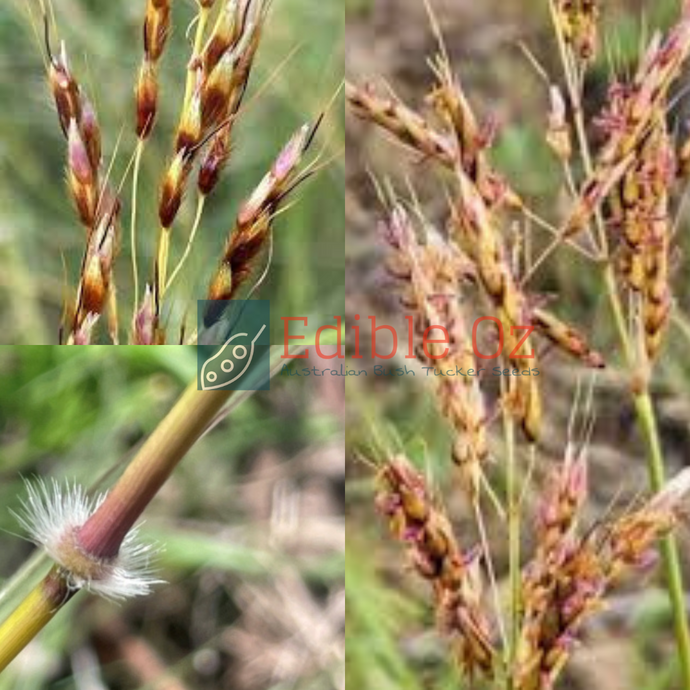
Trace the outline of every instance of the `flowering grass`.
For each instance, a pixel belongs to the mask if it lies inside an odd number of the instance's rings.
[[[120,199],[113,271],[118,317],[108,326],[105,308],[96,342],[109,342],[117,324],[119,341],[128,343],[133,331],[156,318],[154,263],[159,252],[159,203],[162,178],[173,153],[186,87],[190,47],[184,32],[196,15],[192,8],[180,5],[170,13],[172,28],[157,63],[158,94],[155,126],[147,137],[142,155],[137,158],[136,96],[132,93],[145,55],[142,35],[147,2],[117,13],[106,2],[80,9],[70,20],[70,8],[57,8],[50,32],[52,58],[59,60],[64,39],[70,70],[96,113],[100,131],[103,163],[98,172],[99,184],[107,177]],[[342,22],[337,6],[323,5],[317,14],[299,2],[292,13],[277,5],[270,10],[233,133],[232,156],[201,215],[198,211],[195,169],[168,249],[167,286],[172,288],[161,316],[165,329],[171,328],[169,343],[179,342],[182,323],[188,339],[193,335],[195,299],[205,297],[242,202],[249,197],[291,135],[307,122],[313,123],[336,91],[340,77]],[[2,256],[3,290],[14,290],[26,298],[3,308],[2,320],[7,323],[5,342],[56,343],[65,305],[73,312],[85,271],[92,277],[87,309],[101,305],[106,284],[91,251],[85,264],[85,237],[62,181],[66,146],[45,84],[42,57],[46,57],[40,6],[15,0],[0,11],[6,64],[17,66],[33,88],[27,92],[17,81],[3,82],[4,98],[15,104],[24,92],[24,111],[36,126],[20,130],[17,110],[8,109],[0,126],[9,143],[1,174],[9,194],[20,202],[4,206],[3,226],[9,228]],[[291,199],[292,208],[275,222],[296,245],[277,244],[255,258],[256,279],[244,286],[248,293],[270,259],[271,267],[262,284],[261,297],[274,297],[288,310],[302,307],[304,300],[320,294],[335,302],[342,298],[342,253],[333,249],[342,243],[343,215],[333,212],[332,199],[342,199],[342,169],[334,158],[342,146],[342,126],[335,108],[330,110],[311,153],[316,156],[325,144],[321,160],[331,162]],[[310,267],[296,284],[287,274],[305,245],[314,249]],[[297,31],[306,15],[315,23],[317,38],[306,46]],[[297,84],[309,84],[298,107],[287,98]],[[17,156],[26,161],[27,177],[14,175],[12,162]],[[111,89],[100,90],[97,72],[107,73]],[[213,31],[218,2],[205,26],[208,33]],[[206,147],[200,147],[197,165],[207,162]],[[134,191],[131,180],[136,166],[139,180]],[[314,225],[327,227],[326,232],[313,232]],[[136,226],[136,239],[132,244],[131,227]],[[218,149],[209,140],[209,155]],[[49,235],[36,229],[51,226]],[[202,123],[202,129],[209,133],[210,123]],[[33,188],[24,185],[32,177]]]
[[[422,431],[411,434],[418,448],[408,448],[410,433],[404,422],[395,430],[371,414],[375,404],[361,394],[362,416],[370,421],[355,454],[373,468],[378,479],[376,504],[407,551],[407,562],[428,584],[429,610],[444,641],[437,654],[450,656],[468,687],[500,687],[529,690],[560,687],[563,672],[586,635],[586,622],[602,608],[624,574],[640,574],[653,562],[651,546],[658,541],[680,667],[669,687],[690,687],[690,640],[678,546],[670,534],[685,518],[687,478],[683,473],[668,482],[652,390],[664,359],[675,295],[684,296],[670,269],[685,186],[685,133],[674,132],[674,86],[679,84],[690,48],[690,6],[680,2],[668,31],[650,34],[627,71],[612,69],[605,95],[594,110],[588,97],[596,52],[606,45],[600,3],[546,2],[558,70],[553,72],[523,44],[524,61],[538,76],[546,103],[541,138],[562,174],[555,199],[533,198],[521,191],[520,175],[506,175],[497,163],[502,131],[493,117],[477,108],[463,78],[463,61],[456,65],[430,11],[437,53],[428,60],[429,84],[422,104],[401,97],[396,87],[355,78],[346,88],[351,112],[411,155],[413,163],[399,192],[389,180],[376,180],[376,192],[384,208],[378,231],[389,285],[396,287],[401,312],[414,315],[418,335],[417,360],[428,367],[444,349],[448,364],[477,370],[495,357],[506,372],[537,366],[541,375],[428,381],[439,419],[446,423],[443,443]],[[597,419],[591,411],[598,378],[590,373],[584,421],[577,400],[569,422],[549,404],[556,391],[549,379],[567,362],[581,378],[587,370],[610,370],[627,386],[617,404],[633,406],[649,478],[648,497],[623,504],[615,500],[581,526],[589,492],[590,438]],[[568,321],[568,294],[551,283],[548,296],[535,285],[556,260],[572,263],[599,288],[610,329],[604,336],[595,328],[601,311],[579,309],[581,323]],[[445,341],[433,352],[421,350],[422,334],[433,325],[445,327]],[[497,331],[476,339],[477,319],[488,315],[503,326]],[[359,648],[359,683],[369,688],[365,653],[353,634],[351,646]],[[461,529],[453,529],[444,502],[463,505]],[[436,488],[429,470],[456,477]],[[426,474],[408,460],[409,455],[425,458]],[[390,676],[413,688],[413,681],[397,669]],[[396,419],[415,419],[409,410],[395,412]],[[435,187],[419,170],[438,175]],[[526,156],[516,162],[529,169],[533,160]],[[455,466],[451,472],[435,468],[444,462]],[[353,585],[351,600],[361,595]]]

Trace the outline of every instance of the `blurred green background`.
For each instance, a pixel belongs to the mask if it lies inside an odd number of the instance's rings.
[[[328,379],[274,377],[270,389],[247,399],[193,447],[144,514],[142,537],[160,544],[158,575],[168,583],[155,586],[153,595],[118,604],[80,592],[0,677],[0,690],[83,689],[266,690],[343,688],[343,629],[344,623],[343,386]],[[44,563],[31,575],[19,569],[35,550],[22,536],[11,511],[20,510],[25,491],[22,479],[40,478],[76,481],[89,488],[108,471],[112,472],[101,488],[108,486],[142,440],[155,428],[196,373],[196,353],[192,347],[2,347],[0,356],[0,592],[13,576],[19,578],[19,589],[0,595],[0,620],[18,603],[18,597],[47,569]],[[167,672],[169,685],[155,685]]]
[[[0,4],[0,191],[0,343],[56,343],[65,284],[76,289],[85,233],[75,217],[64,183],[65,146],[44,77],[41,45],[30,20],[41,33],[40,3],[32,0],[6,0]],[[162,318],[169,326],[168,342],[175,343],[185,315],[189,332],[195,321],[195,300],[203,298],[239,205],[264,175],[280,148],[302,123],[313,120],[328,103],[342,81],[344,16],[341,0],[274,2],[245,100],[246,110],[234,130],[234,150],[229,167],[207,205],[193,252],[167,301]],[[342,98],[330,109],[313,152],[325,146],[324,159],[336,156],[332,163],[293,197],[298,202],[276,221],[273,262],[268,278],[256,296],[272,300],[274,308],[286,314],[343,305],[343,117]],[[111,179],[120,181],[135,146],[133,127],[133,86],[143,49],[141,39],[145,1],[114,3],[104,0],[53,2],[59,35],[65,41],[73,72],[95,104],[103,133],[106,167],[121,133],[121,143]],[[159,180],[172,147],[172,138],[180,107],[190,49],[184,33],[195,15],[195,1],[179,0],[173,3],[173,33],[162,61],[160,115],[143,160],[140,182],[138,219],[140,286],[149,279],[157,229],[157,201]],[[115,268],[122,342],[127,342],[133,294],[129,239],[130,177],[122,190],[122,246]],[[192,223],[196,194],[189,194],[173,230],[171,266],[181,253]],[[279,73],[255,101],[252,97],[280,66]],[[296,52],[286,64],[280,65],[295,48]]]

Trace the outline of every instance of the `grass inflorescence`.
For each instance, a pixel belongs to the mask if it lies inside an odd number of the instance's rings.
[[[429,487],[430,479],[405,456],[403,444],[374,431],[376,450],[367,453],[377,473],[377,507],[388,518],[393,536],[405,544],[413,570],[431,583],[433,608],[442,633],[450,639],[462,674],[472,682],[483,676],[487,687],[532,690],[554,688],[581,639],[586,620],[605,606],[608,595],[623,579],[653,566],[658,547],[672,610],[679,662],[679,687],[690,687],[690,640],[678,550],[672,534],[684,516],[688,480],[686,471],[668,481],[650,384],[663,358],[674,305],[673,263],[676,221],[682,207],[686,145],[673,126],[674,91],[690,56],[690,5],[683,3],[669,31],[654,33],[628,76],[614,74],[598,112],[591,113],[588,89],[592,66],[601,46],[602,3],[546,0],[561,74],[552,76],[524,45],[522,51],[543,82],[546,107],[542,137],[562,175],[556,199],[530,200],[500,167],[495,149],[502,135],[495,119],[481,116],[456,72],[432,12],[431,22],[439,44],[439,54],[428,61],[432,80],[422,109],[407,104],[393,89],[349,82],[346,93],[352,115],[379,128],[422,166],[437,170],[442,190],[429,211],[408,179],[409,198],[402,198],[387,181],[376,189],[386,208],[380,225],[389,276],[398,290],[400,306],[416,324],[416,353],[419,364],[482,372],[498,363],[502,378],[434,376],[432,395],[451,435],[449,458],[458,468],[466,516],[472,516],[474,543],[460,547],[440,496]],[[616,504],[590,520],[589,442],[592,420],[586,421],[583,439],[574,440],[572,419],[562,456],[550,470],[543,470],[554,413],[544,401],[553,391],[548,366],[562,359],[583,372],[614,371],[627,385],[647,460],[650,496],[624,507]],[[606,301],[615,343],[605,346],[593,315],[581,324],[569,323],[567,298],[557,292],[546,296],[536,286],[541,275],[563,254],[586,266]],[[430,326],[444,329],[445,339],[429,352],[422,341]],[[488,319],[490,336],[477,339],[477,322]],[[445,204],[441,226],[428,218]],[[501,532],[486,529],[497,517]]]

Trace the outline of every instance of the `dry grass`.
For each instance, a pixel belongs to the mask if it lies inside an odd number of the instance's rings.
[[[672,295],[670,266],[677,215],[683,189],[683,142],[670,134],[671,90],[680,77],[690,50],[690,7],[684,5],[667,35],[655,34],[640,54],[633,76],[615,75],[600,115],[585,114],[587,76],[600,45],[598,2],[547,2],[563,77],[552,75],[524,48],[542,80],[551,109],[544,113],[544,140],[562,173],[558,199],[539,199],[538,208],[550,210],[545,218],[496,165],[493,150],[500,133],[493,119],[478,115],[449,58],[432,14],[431,20],[440,53],[429,63],[434,79],[421,110],[406,104],[392,89],[348,85],[347,96],[353,115],[377,126],[410,152],[417,164],[439,169],[434,216],[446,205],[441,229],[433,225],[411,179],[405,200],[386,183],[377,192],[387,208],[383,227],[390,273],[401,290],[403,312],[414,314],[419,362],[444,369],[452,364],[477,374],[463,379],[435,377],[433,394],[453,436],[451,457],[461,468],[460,480],[478,548],[468,556],[457,544],[438,497],[432,499],[423,476],[376,433],[373,461],[384,480],[383,511],[392,519],[393,533],[407,543],[414,569],[433,583],[434,605],[443,630],[459,644],[461,668],[470,681],[481,670],[495,687],[529,690],[554,687],[581,634],[583,621],[602,606],[604,598],[626,573],[646,567],[652,545],[662,540],[663,567],[672,604],[680,664],[679,687],[690,687],[690,641],[677,548],[668,535],[681,516],[687,474],[667,483],[650,387],[671,320]],[[652,499],[604,511],[589,525],[577,527],[588,494],[587,469],[591,400],[586,404],[584,429],[576,440],[570,420],[564,456],[548,480],[539,469],[544,445],[543,430],[552,414],[541,398],[556,349],[588,368],[610,367],[628,383],[648,461]],[[569,325],[557,314],[569,308],[532,287],[538,275],[562,253],[576,257],[602,286],[617,342],[603,357],[591,344],[600,337]],[[530,497],[536,493],[539,506],[531,560],[523,553]],[[433,352],[422,352],[422,336],[430,325],[445,328],[445,341]],[[498,325],[489,338],[476,340],[476,318],[489,316]],[[448,627],[444,606],[449,585],[456,594],[452,607],[455,624]],[[495,513],[501,526],[487,535],[486,523]],[[496,564],[494,554],[506,551],[507,563]]]

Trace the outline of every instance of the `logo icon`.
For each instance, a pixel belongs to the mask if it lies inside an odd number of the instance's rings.
[[[260,390],[269,388],[270,374],[270,314],[268,302],[264,300],[232,301],[220,303],[204,300],[198,302],[198,322],[199,326],[197,355],[198,389],[203,390],[231,389],[238,390]],[[208,316],[211,312],[220,316],[209,326]]]
[[[209,390],[223,388],[237,381],[248,369],[254,356],[256,342],[267,326],[263,325],[248,345],[244,343],[250,336],[246,333],[237,333],[229,338],[218,352],[203,364],[201,372],[201,390]],[[217,383],[219,375],[214,366],[215,360],[220,360],[219,368],[226,374],[234,374],[233,378]]]

